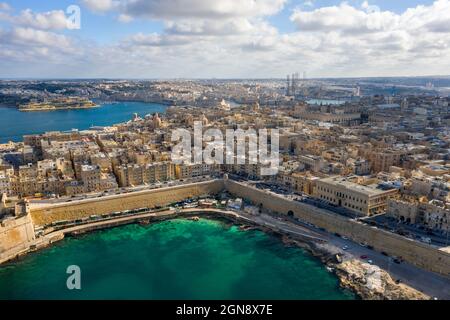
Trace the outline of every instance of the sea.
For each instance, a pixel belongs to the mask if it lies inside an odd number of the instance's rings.
[[[16,108],[10,107],[0,106],[0,143],[5,143],[9,141],[19,142],[23,140],[23,135],[44,133],[50,131],[66,131],[74,129],[84,130],[94,126],[107,126],[131,120],[135,112],[141,117],[156,112],[161,113],[165,112],[167,106],[161,104],[138,102],[120,102],[118,103],[107,103],[99,104],[99,107],[87,109],[74,109],[51,111],[42,111],[24,112],[20,111]]]
[[[347,300],[356,299],[355,295],[339,286],[338,278],[327,270],[321,262],[302,249],[295,247],[286,247],[279,238],[257,230],[242,231],[236,226],[220,221],[205,219],[195,221],[184,219],[174,219],[147,225],[134,224],[107,229],[75,237],[69,237],[45,249],[30,254],[17,261],[0,266],[0,299],[200,299],[230,299]],[[79,269],[79,289],[69,289],[67,283],[73,272],[66,273],[71,265]],[[74,284],[73,278],[68,282]]]

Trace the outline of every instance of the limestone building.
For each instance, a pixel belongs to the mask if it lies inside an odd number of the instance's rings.
[[[316,180],[315,197],[328,202],[333,205],[346,208],[361,216],[368,216],[385,212],[386,210],[388,199],[394,196],[399,191],[396,189],[387,189],[378,184],[365,185],[354,182],[351,178],[339,177],[331,177],[327,178]]]

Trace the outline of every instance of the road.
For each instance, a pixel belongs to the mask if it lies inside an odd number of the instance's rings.
[[[335,235],[311,226],[305,224],[292,218],[285,218],[292,223],[301,224],[311,229],[321,236],[328,240],[325,245],[330,251],[343,255],[344,260],[355,259],[363,261],[372,260],[374,265],[378,266],[389,273],[394,280],[400,280],[404,283],[432,297],[436,297],[440,299],[450,300],[450,279],[435,273],[421,269],[407,262],[401,262],[400,264],[394,263],[392,258],[384,255],[379,252],[370,249],[349,239],[344,239]],[[344,246],[348,246],[348,250],[343,250]],[[361,256],[367,256],[367,259],[361,259]]]
[[[181,180],[175,180],[168,182],[151,184],[144,186],[122,188],[119,190],[111,190],[103,192],[97,192],[74,196],[70,197],[66,196],[57,198],[49,199],[29,199],[32,206],[36,208],[43,206],[46,206],[50,204],[66,203],[70,202],[86,200],[90,200],[99,198],[104,199],[126,194],[136,194],[140,192],[144,192],[157,189],[181,186],[197,183],[211,181],[216,179],[209,176],[193,178]]]
[[[397,232],[400,230],[410,235],[410,237],[420,241],[422,237],[423,238],[428,238],[431,240],[431,244],[438,247],[447,247],[450,243],[450,233],[439,234],[436,232],[428,233],[427,231],[419,229],[417,226],[403,222],[404,223],[399,222],[395,219],[386,215],[387,214],[383,214],[372,217],[365,218],[360,220],[367,222],[371,221],[377,224],[377,227],[382,228],[386,230],[396,230]]]

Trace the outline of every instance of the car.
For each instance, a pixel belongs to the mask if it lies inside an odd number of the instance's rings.
[[[360,256],[361,259],[366,260],[368,257],[365,255]]]
[[[367,260],[368,263],[372,265],[373,263],[373,261],[369,259],[370,260]]]
[[[386,252],[382,251],[381,254],[385,256],[389,256]]]
[[[397,258],[396,258],[392,260],[395,262],[393,263],[400,264],[401,262],[401,260]]]
[[[344,246],[342,249],[345,251],[349,249],[349,247],[348,246]]]

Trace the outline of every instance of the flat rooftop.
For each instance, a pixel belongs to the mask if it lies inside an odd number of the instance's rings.
[[[380,184],[362,185],[348,180],[348,178],[342,177],[331,177],[318,180],[332,185],[342,186],[349,190],[363,194],[369,196],[374,196],[381,195],[387,192],[389,192],[394,189],[380,188]]]

